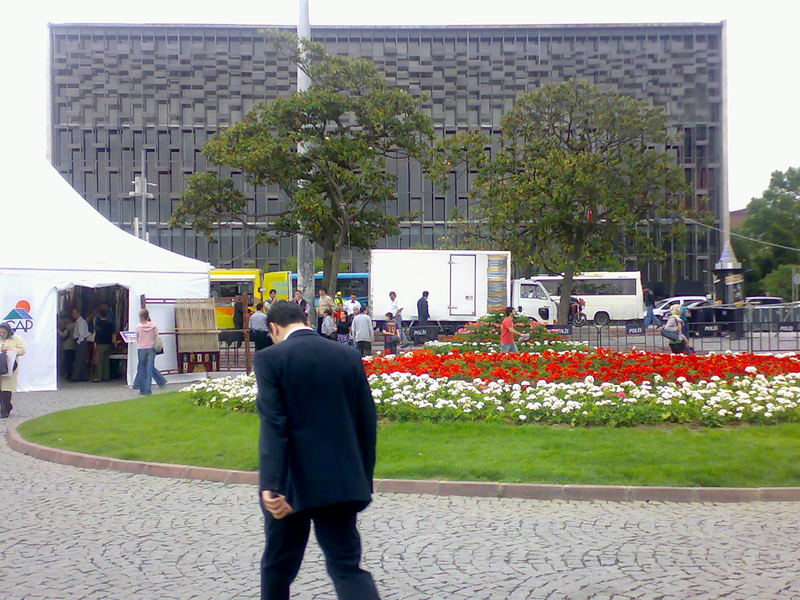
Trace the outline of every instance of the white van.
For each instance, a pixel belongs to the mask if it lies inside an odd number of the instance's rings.
[[[541,282],[532,280],[518,279],[512,281],[512,293],[513,305],[522,315],[530,317],[543,324],[553,324],[557,322],[557,306]]]
[[[585,301],[584,314],[598,326],[606,325],[611,321],[640,320],[643,307],[643,296],[640,271],[631,272],[584,272],[575,275],[572,294]],[[559,275],[536,275],[525,281],[537,281],[543,284],[555,302],[559,301],[563,276]]]

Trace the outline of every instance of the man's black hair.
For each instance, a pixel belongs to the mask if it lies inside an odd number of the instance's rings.
[[[270,289],[269,292],[269,294],[272,294],[273,292],[277,294],[277,293],[276,289]]]
[[[0,323],[0,328],[4,328],[7,332],[7,337],[10,338],[8,339],[13,338],[14,333],[14,329],[11,325],[11,324],[7,322],[2,322],[4,323]]]
[[[429,292],[427,291],[423,291],[422,294],[423,297],[427,298],[429,294]]]
[[[291,324],[306,324],[306,315],[302,308],[297,303],[281,300],[273,304],[268,314],[268,323],[273,323],[281,327],[285,327]]]
[[[507,316],[511,316],[514,310],[513,307],[506,307],[505,311],[505,315]]]
[[[262,303],[258,303],[256,306],[256,310],[259,311],[261,311],[263,308],[264,304]]]

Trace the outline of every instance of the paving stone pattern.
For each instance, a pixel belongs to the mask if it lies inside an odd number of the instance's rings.
[[[690,504],[541,501],[393,494],[379,494],[361,519],[366,565],[375,575],[383,598],[400,600],[645,599],[800,599],[800,506],[796,503]],[[188,481],[74,468],[36,460],[9,450],[4,441],[0,443],[0,565],[0,598],[11,600],[70,599],[258,599],[257,563],[262,545],[262,523],[253,486]],[[132,397],[134,392],[120,386],[93,386],[86,384],[51,393],[16,394],[11,423],[62,408]],[[294,590],[296,600],[334,599],[317,545],[312,542]]]

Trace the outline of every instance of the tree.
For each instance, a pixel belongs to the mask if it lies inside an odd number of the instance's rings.
[[[791,249],[800,248],[800,168],[789,168],[786,172],[776,171],[772,173],[768,189],[763,192],[762,197],[752,199],[746,209],[747,216],[740,226],[733,232],[752,239],[733,237],[734,251],[745,267],[748,293],[753,294],[764,290],[766,276],[782,265],[795,264],[800,260],[800,252]]]
[[[764,292],[769,295],[778,296],[789,302],[796,299],[792,292],[792,278],[793,268],[796,273],[800,273],[800,265],[796,264],[781,264],[762,279]]]
[[[363,249],[373,248],[382,237],[398,234],[400,218],[386,214],[385,202],[395,197],[394,176],[386,172],[386,160],[407,157],[427,161],[435,131],[428,116],[420,111],[421,100],[403,90],[390,88],[372,61],[331,55],[319,43],[303,40],[284,34],[271,34],[276,46],[312,80],[311,89],[258,104],[241,121],[215,135],[202,150],[212,164],[242,171],[250,182],[257,185],[277,185],[289,200],[278,212],[256,213],[232,182],[209,172],[192,175],[171,220],[173,225],[187,222],[210,238],[219,223],[232,221],[258,230],[258,241],[274,241],[278,237],[303,233],[323,249],[323,286],[334,291],[341,252],[347,246]]]
[[[502,148],[480,168],[473,191],[478,201],[479,235],[489,237],[513,252],[518,262],[541,266],[554,273],[563,273],[558,321],[566,322],[575,273],[625,253],[625,248],[634,248],[641,257],[658,255],[648,230],[648,219],[665,218],[670,222],[679,222],[681,194],[686,190],[683,174],[665,147],[669,143],[664,112],[642,101],[605,91],[585,82],[573,80],[558,84],[546,84],[533,93],[522,95],[502,120]]]

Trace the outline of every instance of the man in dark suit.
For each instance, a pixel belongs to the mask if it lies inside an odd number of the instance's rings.
[[[268,322],[275,345],[255,353],[255,370],[258,386],[257,406],[261,421],[260,450],[260,498],[265,517],[266,546],[261,563],[261,600],[288,600],[290,586],[299,571],[313,520],[318,542],[326,557],[327,568],[340,600],[373,600],[379,598],[372,576],[360,567],[361,545],[355,518],[371,501],[376,439],[376,411],[359,352],[318,335],[307,325],[306,314],[297,304],[281,301],[273,304],[268,314]]]
[[[428,301],[429,291],[423,291],[421,298],[417,302],[418,324],[422,325],[426,325],[430,318],[429,308]]]

